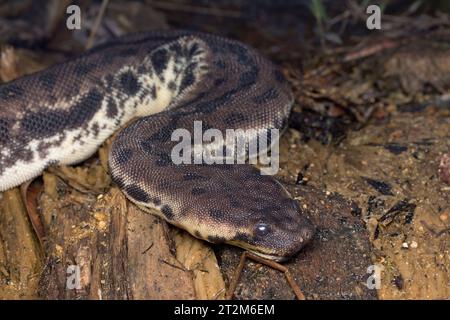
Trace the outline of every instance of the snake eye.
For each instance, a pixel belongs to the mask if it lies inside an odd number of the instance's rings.
[[[260,236],[264,236],[268,234],[270,230],[269,231],[269,226],[265,223],[258,223],[255,227],[255,235]]]

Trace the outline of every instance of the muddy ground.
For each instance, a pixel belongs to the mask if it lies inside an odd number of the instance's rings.
[[[273,13],[279,18],[270,19],[259,11],[250,15],[254,19],[233,17],[245,9],[219,7],[188,19],[197,6],[159,7],[148,2],[134,2],[125,9],[121,1],[111,1],[93,43],[108,39],[110,28],[121,33],[154,28],[189,27],[231,36],[254,45],[279,64],[294,88],[296,99],[289,126],[280,141],[280,169],[277,177],[300,203],[302,212],[318,226],[315,238],[299,255],[285,264],[307,299],[449,299],[450,293],[450,31],[447,20],[408,17],[410,24],[392,20],[393,32],[357,35],[346,45],[334,46],[306,36],[311,20],[305,8],[295,17],[281,10]],[[140,299],[223,299],[234,275],[242,250],[225,245],[213,245],[200,241],[146,213],[129,203],[108,176],[106,159],[112,136],[94,156],[76,167],[50,168],[34,182],[0,194],[0,298]],[[5,82],[63,60],[84,49],[91,29],[73,33],[55,30],[43,46],[41,36],[53,27],[49,26],[32,34],[24,32],[22,39],[2,28],[0,79]],[[248,260],[233,296],[238,299],[294,299],[295,295],[281,272]],[[67,289],[67,269],[71,264],[80,266],[81,280],[77,289]],[[380,288],[370,290],[366,284],[372,273],[367,269],[374,265],[381,268]],[[92,25],[101,3],[85,1]],[[0,13],[14,15],[4,6],[0,6]],[[142,26],[148,16],[154,17],[148,25]],[[269,32],[261,32],[261,22]],[[304,36],[300,40],[298,29]]]

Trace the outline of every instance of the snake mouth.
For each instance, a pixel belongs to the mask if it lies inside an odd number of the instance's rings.
[[[289,260],[290,257],[282,256],[267,254],[262,253],[257,251],[249,251],[252,253],[267,260],[269,260],[279,262],[283,262]]]
[[[235,246],[237,246],[249,252],[265,259],[274,261],[279,262],[283,262],[289,260],[292,256],[292,254],[278,254],[274,252],[265,252],[261,250],[262,249],[247,243],[244,243],[236,241],[229,241],[228,244]]]
[[[298,238],[297,236],[296,241],[292,241],[288,246],[286,242],[279,241],[273,246],[270,245],[270,243],[266,243],[266,245],[248,242],[241,241],[236,239],[226,242],[229,244],[240,247],[250,252],[263,258],[268,260],[272,260],[278,262],[283,262],[289,260],[305,247],[312,240],[315,233],[315,228],[310,222],[304,223],[302,227],[299,231]],[[285,246],[281,246],[282,243]]]

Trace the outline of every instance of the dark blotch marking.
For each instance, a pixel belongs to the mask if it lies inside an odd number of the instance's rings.
[[[219,79],[215,79],[214,82],[214,86],[217,87],[221,85],[226,82],[226,79],[224,78],[217,78]]]
[[[97,137],[99,133],[100,127],[99,129],[99,124],[100,123],[96,122],[92,125],[91,129],[94,136],[95,137]]]
[[[178,129],[177,124],[175,118],[171,123],[163,127],[162,127],[149,138],[150,141],[163,143],[165,142],[169,142],[171,138],[171,134],[174,130]]]
[[[156,164],[163,167],[166,166],[170,166],[168,165],[172,164],[172,160],[170,156],[170,155],[162,153],[163,154],[160,154],[158,159],[156,160]]]
[[[54,135],[62,131],[66,126],[66,122],[68,121],[66,112],[50,111],[40,111],[38,112],[29,114],[22,119],[21,124],[21,130],[28,133],[33,136],[45,137]]]
[[[230,114],[225,118],[225,123],[230,126],[246,120],[247,118],[243,113],[235,112],[234,112]]]
[[[138,92],[141,87],[140,83],[136,77],[131,71],[128,71],[120,75],[120,83],[126,94],[130,95],[134,95]]]
[[[45,158],[48,154],[47,150],[54,144],[46,142],[41,142],[38,144],[37,151],[38,153],[40,158]],[[55,144],[57,144],[56,142]]]
[[[133,151],[130,149],[129,148],[125,148],[120,151],[120,153],[118,153],[117,162],[121,165],[122,165],[124,164],[130,160],[133,154]]]
[[[67,124],[69,128],[79,127],[89,121],[100,108],[103,98],[103,96],[98,90],[94,89],[89,91],[87,95],[82,98],[75,106],[71,108],[67,117]]]
[[[272,100],[276,99],[279,96],[277,91],[276,90],[272,88],[273,89],[270,89],[260,95],[257,96],[253,98],[253,101],[258,104],[265,103]]]
[[[204,188],[198,187],[194,187],[193,189],[192,187],[191,194],[194,195],[199,195],[204,194],[208,191]]]
[[[196,79],[194,74],[194,70],[196,66],[195,64],[191,64],[186,68],[181,82],[179,91],[181,92],[194,83]]]
[[[6,119],[0,118],[0,144],[3,145],[9,142],[10,140],[10,122]]]
[[[258,68],[255,64],[250,70],[245,72],[241,74],[239,81],[239,87],[242,89],[250,86],[256,83],[258,77],[259,71],[259,66]]]
[[[115,102],[111,97],[108,101],[107,110],[107,117],[110,118],[114,118],[117,114],[118,111],[117,106]]]
[[[38,82],[39,80],[40,85],[47,91],[52,91],[56,83],[56,77],[53,73],[49,72],[46,72],[40,76]]]
[[[153,143],[151,139],[145,139],[140,142],[141,149],[146,153],[150,155],[152,155],[154,151],[154,141]]]
[[[167,50],[163,49],[158,49],[160,50],[155,51],[151,57],[151,59],[155,72],[159,75],[163,72],[167,65],[169,57],[168,54]]]
[[[194,57],[198,55],[203,51],[201,50],[200,49],[198,43],[194,43],[190,49],[188,53],[188,54],[190,57]]]
[[[74,143],[81,140],[82,138],[82,134],[79,134],[73,138],[73,141]]]
[[[157,97],[157,92],[156,87],[157,86],[153,85],[150,91],[150,94],[153,100],[155,100]]]
[[[174,216],[174,215],[173,211],[171,207],[167,205],[163,205],[161,208],[161,211],[168,220],[172,220]]]
[[[194,233],[194,236],[198,238],[201,238],[201,236],[200,232],[196,230]]]
[[[241,203],[233,199],[230,199],[229,204],[230,202],[230,205],[234,208],[239,208],[241,207]]]
[[[221,69],[225,69],[226,67],[226,63],[222,60],[216,60],[214,63],[217,68]]]
[[[174,81],[170,81],[168,84],[168,89],[173,92],[174,91],[177,89],[176,83]]]
[[[177,56],[182,54],[182,48],[180,44],[180,43],[177,42],[175,43],[174,44],[170,46],[170,50],[174,52]]]
[[[131,56],[136,54],[136,49],[132,48],[128,48],[121,50],[116,54],[121,57],[126,57]]]
[[[28,163],[32,161],[34,157],[34,155],[32,151],[30,149],[26,148],[27,149],[18,150],[17,153],[14,154],[14,157],[16,157],[24,161],[24,162],[28,162]]]
[[[74,71],[76,75],[82,77],[86,75],[96,68],[96,64],[87,62],[83,63],[84,62],[80,62],[76,64],[75,67]]]
[[[227,47],[229,51],[236,55],[237,56],[237,60],[240,64],[244,65],[248,65],[253,63],[252,59],[247,53],[247,49],[242,46],[235,43],[229,43]]]
[[[210,101],[202,102],[196,105],[194,110],[196,111],[194,112],[211,113],[215,111],[215,110],[224,105],[232,99],[233,97],[239,90],[235,89],[233,89],[224,93],[224,94],[217,98]],[[198,99],[200,101],[201,101],[199,97]]]
[[[124,189],[128,196],[139,202],[143,202],[145,203],[149,202],[149,196],[144,190],[139,187],[135,185],[128,185],[130,186],[126,186],[125,189]]]
[[[194,172],[189,172],[183,175],[183,180],[187,181],[198,180],[207,180],[207,178],[198,174]]]

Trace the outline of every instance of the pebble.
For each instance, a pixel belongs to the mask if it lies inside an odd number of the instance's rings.
[[[412,241],[410,245],[410,247],[414,249],[418,247],[418,243],[416,241]]]
[[[407,242],[403,242],[402,244],[402,248],[408,249],[407,248],[409,247]]]
[[[448,214],[446,213],[444,213],[440,215],[439,218],[441,221],[446,222],[448,219]]]

